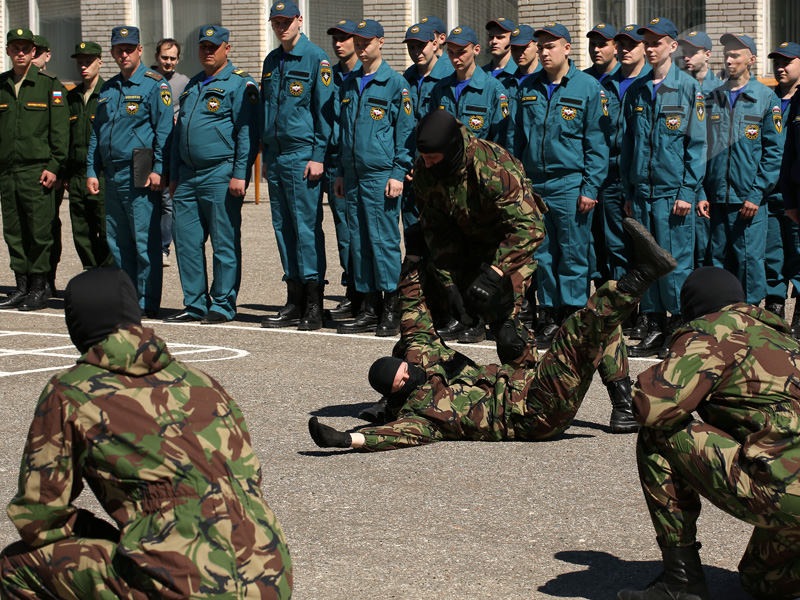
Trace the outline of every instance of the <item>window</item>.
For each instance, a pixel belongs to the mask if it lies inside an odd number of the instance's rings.
[[[771,27],[771,42],[768,49],[769,53],[784,42],[793,42],[800,43],[800,4],[795,0],[771,0],[771,9],[770,13]]]
[[[594,0],[593,5],[593,15],[591,27],[598,23],[608,23],[614,26],[618,30],[627,25],[626,10],[626,0]]]
[[[416,13],[417,20],[427,16],[436,16],[443,20],[449,30],[457,26],[468,26],[476,32],[481,46],[481,54],[477,60],[482,64],[488,60],[488,35],[485,28],[486,23],[499,17],[504,17],[518,24],[518,0],[417,0]]]
[[[618,29],[633,21],[641,25],[645,25],[653,18],[658,17],[667,18],[674,22],[680,35],[695,29],[704,29],[706,9],[705,0],[592,0],[592,24],[603,22],[610,23]],[[788,3],[793,0],[784,0]]]

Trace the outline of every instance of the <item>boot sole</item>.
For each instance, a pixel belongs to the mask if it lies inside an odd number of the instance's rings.
[[[300,319],[292,320],[276,323],[266,321],[261,321],[261,328],[278,328],[295,327],[299,325]]]
[[[322,323],[300,323],[297,328],[300,331],[313,331],[321,329],[323,327]]]
[[[376,337],[389,337],[396,336],[399,334],[399,330],[386,331],[384,330],[376,330],[375,333]]]
[[[633,433],[638,431],[639,427],[638,423],[635,424],[614,422],[609,423],[612,434],[613,433]]]
[[[638,244],[646,247],[650,256],[650,263],[655,270],[660,278],[673,271],[677,266],[677,261],[668,251],[660,247],[655,239],[649,231],[640,223],[634,219],[626,217],[623,221],[623,227],[628,234],[634,239],[634,248]]]

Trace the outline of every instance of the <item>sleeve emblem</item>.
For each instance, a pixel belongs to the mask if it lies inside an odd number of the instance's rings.
[[[773,113],[773,121],[777,132],[780,133],[782,132],[782,115],[781,110],[779,106],[775,106],[772,111]]]
[[[329,86],[332,79],[332,71],[330,63],[328,60],[322,60],[320,64],[320,74],[322,81],[325,86]]]
[[[160,94],[162,101],[163,102],[165,106],[170,107],[172,103],[171,96],[171,94],[169,90],[161,90]]]
[[[509,114],[508,100],[507,96],[503,93],[501,93],[499,99],[500,97],[500,106],[503,118],[507,118]]]

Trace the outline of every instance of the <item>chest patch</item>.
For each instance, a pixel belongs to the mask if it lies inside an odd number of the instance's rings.
[[[216,112],[220,107],[220,101],[217,97],[212,97],[208,99],[207,104],[207,109],[212,112]]]
[[[745,136],[749,139],[753,140],[758,139],[760,131],[760,125],[750,124],[745,126]]]
[[[483,127],[484,123],[484,116],[475,115],[470,117],[469,118],[468,123],[471,129],[475,130],[475,131],[479,130]]]
[[[297,97],[301,95],[304,91],[304,87],[302,83],[298,81],[292,81],[289,87],[290,94]]]
[[[561,114],[562,118],[566,120],[570,120],[574,119],[577,114],[575,108],[565,106],[561,108]]]
[[[139,107],[139,103],[135,102],[128,102],[126,105],[126,112],[131,115],[138,113]]]
[[[677,130],[681,125],[681,117],[677,115],[671,115],[667,116],[665,121],[666,125],[669,130]]]
[[[385,109],[378,107],[370,107],[370,115],[372,119],[376,120],[380,120],[384,118],[385,114]]]

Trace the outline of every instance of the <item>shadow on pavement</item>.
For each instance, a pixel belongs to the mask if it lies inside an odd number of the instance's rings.
[[[364,402],[366,403],[348,404],[327,406],[310,412],[310,416],[325,417],[351,417],[356,418],[361,411],[374,405],[374,402]]]

